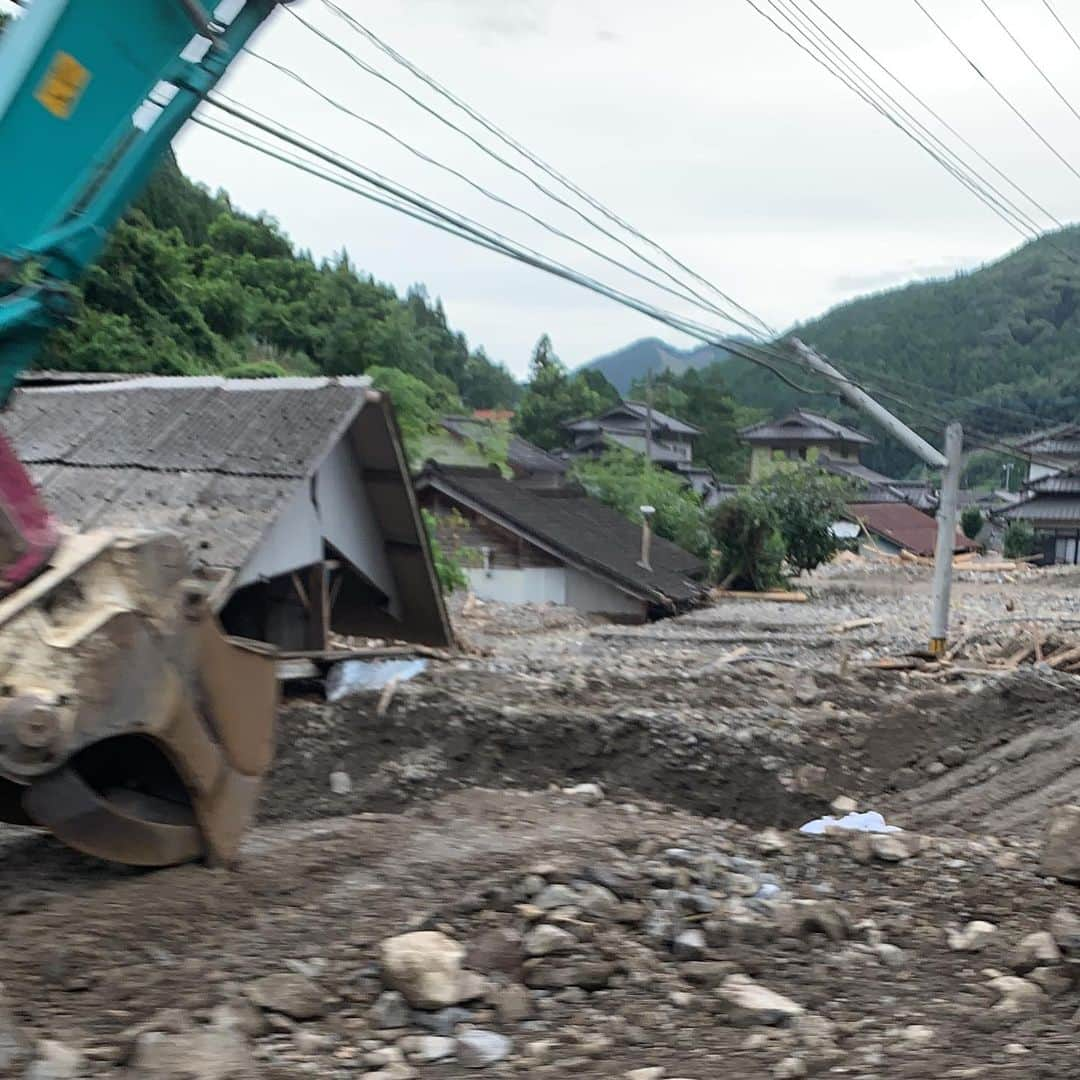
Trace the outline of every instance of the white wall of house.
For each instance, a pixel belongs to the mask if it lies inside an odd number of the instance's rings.
[[[1029,483],[1045,478],[1045,477],[1059,474],[1063,470],[1048,465],[1030,461],[1027,478]]]
[[[627,616],[644,619],[647,613],[645,604],[599,579],[569,567],[565,569],[566,579],[566,604],[582,612]]]
[[[480,599],[512,604],[527,603],[551,603],[570,606],[581,612],[645,618],[645,605],[603,581],[569,567],[502,569],[467,568],[466,572],[472,592]]]

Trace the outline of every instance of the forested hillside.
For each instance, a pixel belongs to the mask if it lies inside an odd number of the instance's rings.
[[[294,247],[272,219],[240,213],[222,192],[215,196],[188,180],[169,158],[138,205],[117,228],[104,257],[83,282],[77,322],[53,335],[39,365],[46,368],[166,373],[339,374],[363,373],[375,366],[394,369],[420,379],[451,408],[459,398],[470,407],[512,406],[519,391],[512,376],[477,350],[470,351],[465,336],[450,329],[440,301],[432,303],[420,286],[401,299],[393,289],[358,271],[344,252],[320,264]]]
[[[1080,407],[1080,229],[1072,228],[1031,243],[996,263],[953,279],[921,283],[850,302],[792,331],[848,369],[854,378],[882,375],[893,381],[880,384],[900,395],[958,418],[968,426],[996,434],[1029,430],[1042,418],[1046,423],[1075,418]],[[806,399],[762,369],[736,359],[725,365],[725,379],[740,402],[778,412]],[[901,472],[912,462],[898,447],[883,445],[868,456],[886,471]],[[830,398],[813,399],[813,407],[838,416],[852,414]]]

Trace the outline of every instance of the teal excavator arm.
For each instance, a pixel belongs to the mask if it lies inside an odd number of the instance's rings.
[[[117,221],[141,192],[180,128],[279,0],[222,0],[211,15],[198,0],[32,0],[31,7],[0,36],[0,406],[7,400],[21,372],[37,359],[46,334],[72,316],[74,284],[101,254]],[[57,531],[26,472],[0,434],[0,596],[23,585],[42,569],[57,543]]]
[[[43,828],[80,851],[128,864],[161,865],[202,857],[229,862],[256,808],[261,780],[270,764],[276,684],[272,662],[227,640],[190,573],[183,545],[174,537],[107,530],[62,538],[26,471],[0,435],[0,723],[0,821]],[[24,16],[0,36],[0,404],[9,396],[20,371],[36,359],[46,334],[71,314],[74,283],[101,254],[112,228],[143,188],[181,126],[273,8],[277,0],[223,0],[211,16],[197,0],[34,0]]]
[[[71,315],[71,284],[100,256],[112,228],[145,186],[177,132],[274,7],[278,0],[225,0],[212,15],[196,0],[36,0],[0,38],[0,286],[0,403],[7,398],[20,372],[35,361],[46,333]]]

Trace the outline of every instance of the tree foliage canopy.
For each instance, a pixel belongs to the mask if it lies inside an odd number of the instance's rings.
[[[595,416],[619,401],[617,393],[598,372],[571,374],[554,352],[550,338],[545,333],[536,344],[531,361],[529,381],[517,409],[514,420],[514,430],[524,438],[549,451],[564,445],[568,436],[562,424],[585,416]]]
[[[1080,228],[1073,227],[1025,245],[1002,260],[975,271],[942,280],[923,282],[851,301],[794,330],[800,338],[826,354],[855,378],[896,380],[881,385],[917,405],[931,403],[935,411],[993,435],[1008,435],[1075,418],[1080,402]],[[737,399],[779,415],[799,403],[860,427],[850,410],[828,394],[810,400],[781,383],[772,373],[735,358],[723,366]],[[889,439],[866,451],[866,463],[892,476],[902,476],[916,464],[908,452]],[[937,446],[941,445],[943,426],[891,400],[887,404]],[[827,389],[821,381],[800,374],[798,382]],[[943,393],[974,399],[954,402],[934,395]],[[998,412],[993,405],[1035,416]]]
[[[723,364],[716,363],[700,369],[689,369],[680,374],[667,369],[655,377],[652,389],[654,406],[659,410],[700,428],[702,434],[696,439],[694,451],[695,460],[710,468],[719,479],[733,481],[743,480],[748,472],[750,454],[749,447],[739,442],[738,431],[762,418],[764,414],[759,410],[742,407],[733,397],[725,377]],[[647,381],[635,381],[630,396],[643,402],[648,392]]]
[[[702,502],[678,475],[647,463],[642,456],[620,448],[612,448],[597,459],[583,458],[577,460],[572,469],[572,475],[588,493],[639,524],[642,520],[641,506],[651,506],[656,510],[651,525],[657,534],[696,554],[706,555],[710,546]]]
[[[138,204],[116,228],[101,262],[92,268],[80,288],[76,321],[51,335],[39,364],[52,369],[190,374],[248,371],[338,375],[365,373],[376,367],[406,374],[431,388],[433,402],[478,408],[513,407],[520,389],[508,371],[469,346],[464,336],[450,329],[441,301],[431,302],[423,288],[415,285],[403,299],[391,288],[358,271],[345,251],[320,263],[296,249],[271,217],[238,212],[223,192],[213,195],[185,178],[171,157],[166,160]]]

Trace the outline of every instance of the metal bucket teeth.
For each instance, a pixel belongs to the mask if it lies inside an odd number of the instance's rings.
[[[225,638],[197,588],[187,580],[183,550],[172,535],[109,535],[73,537],[63,545],[52,568],[0,606],[0,820],[46,828],[71,847],[94,856],[131,865],[164,866],[203,857],[215,863],[231,862],[255,811],[262,777],[272,760],[276,682],[271,658],[247,651]]]

